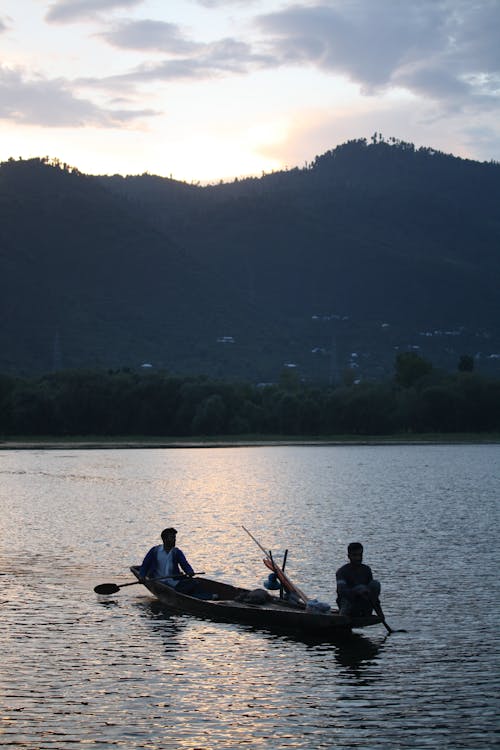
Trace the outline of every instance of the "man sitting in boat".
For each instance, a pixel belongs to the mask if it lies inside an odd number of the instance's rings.
[[[192,579],[194,571],[181,549],[175,546],[177,531],[174,527],[164,529],[161,533],[162,544],[153,547],[149,550],[144,559],[139,571],[141,578],[164,578],[165,583],[183,593],[192,593],[197,585]],[[181,578],[180,567],[188,578]]]
[[[337,591],[337,603],[340,615],[353,616],[361,616],[370,615],[379,598],[381,587],[379,582],[374,580],[371,568],[362,562],[363,556],[363,545],[358,542],[353,542],[348,545],[347,551],[349,562],[336,571]]]

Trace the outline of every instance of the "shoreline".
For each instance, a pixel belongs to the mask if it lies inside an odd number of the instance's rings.
[[[264,447],[300,446],[307,447],[336,446],[393,446],[404,445],[411,446],[434,445],[475,445],[500,444],[500,434],[496,433],[486,434],[467,434],[447,435],[443,434],[411,436],[333,436],[329,438],[277,436],[272,438],[235,436],[215,438],[182,439],[170,437],[160,438],[139,437],[135,438],[120,438],[86,437],[65,438],[43,437],[36,439],[10,438],[0,439],[0,450],[58,450],[153,449]]]

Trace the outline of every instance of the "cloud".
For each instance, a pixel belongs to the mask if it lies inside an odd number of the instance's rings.
[[[315,68],[328,76],[340,76],[357,84],[368,111],[375,113],[367,117],[377,131],[376,117],[379,97],[392,92],[410,92],[403,99],[412,101],[421,121],[436,123],[445,116],[493,112],[500,103],[500,57],[497,30],[500,26],[500,1],[492,0],[414,0],[410,3],[393,0],[376,3],[371,0],[306,0],[255,16],[244,36],[223,38],[207,43],[190,38],[177,24],[161,20],[116,20],[97,36],[116,49],[144,53],[144,63],[130,70],[101,78],[82,78],[71,83],[63,79],[23,81],[16,100],[14,87],[9,89],[9,100],[0,102],[0,116],[21,121],[23,116],[58,121],[67,118],[78,123],[98,122],[103,127],[114,127],[113,123],[157,113],[150,110],[112,109],[99,107],[88,99],[79,98],[74,92],[82,87],[128,93],[135,87],[138,93],[141,86],[164,81],[196,81],[281,68]],[[62,23],[97,17],[102,22],[104,12],[136,6],[143,0],[53,0],[46,20]],[[197,4],[212,8],[238,4],[241,0],[196,0]],[[45,87],[58,108],[46,105],[38,94]],[[24,95],[27,102],[18,110],[10,104]],[[30,114],[30,86],[33,91],[33,110]],[[400,131],[387,134],[404,137],[403,126]],[[408,105],[407,111],[411,118],[412,106]]]
[[[13,19],[11,16],[5,15],[4,16],[0,16],[0,34],[1,34],[8,31],[12,29],[13,25]]]
[[[187,54],[198,51],[200,45],[185,38],[177,25],[166,22],[146,19],[139,21],[123,21],[117,24],[112,30],[98,35],[111,45],[117,48],[150,51],[160,51],[172,54]]]
[[[418,97],[439,103],[442,113],[464,108],[486,109],[498,107],[500,87],[500,59],[497,30],[500,25],[500,3],[496,0],[416,0],[410,4],[395,0],[385,0],[382,4],[367,0],[333,0],[323,3],[291,5],[275,12],[255,16],[253,28],[256,33],[246,41],[229,38],[202,44],[186,37],[176,24],[147,19],[140,21],[122,21],[99,36],[116,48],[166,54],[161,62],[147,62],[135,69],[102,81],[104,86],[114,83],[124,86],[157,80],[203,79],[228,74],[246,74],[259,69],[298,66],[313,66],[327,74],[340,75],[358,84],[364,96],[373,96],[392,89],[405,89]],[[75,0],[71,5],[89,8],[118,7],[118,0]],[[224,0],[197,0],[201,4],[213,7],[227,4]],[[58,6],[69,4],[69,0],[59,0]]]
[[[472,3],[467,0],[414,0],[411,4],[393,0],[376,3],[371,0],[342,1],[312,5],[295,5],[277,12],[258,16],[255,20],[256,28],[268,38],[271,53],[277,56],[283,64],[312,65],[327,73],[340,74],[359,84],[364,94],[370,95],[389,88],[403,87],[418,95],[463,106],[474,103],[484,105],[487,98],[497,98],[500,86],[500,57],[497,31],[500,26],[500,3],[496,0],[482,0]]]
[[[88,100],[76,97],[72,92],[69,83],[61,79],[45,79],[40,77],[35,79],[25,80],[20,70],[0,68],[0,119],[12,121],[22,125],[39,125],[45,127],[72,127],[95,126],[105,128],[113,128],[128,122],[155,114],[152,110],[107,109],[100,107]]]
[[[71,23],[77,21],[97,17],[100,13],[120,8],[130,8],[140,4],[144,1],[142,0],[56,0],[50,6],[45,18],[50,23]]]
[[[258,1],[256,0],[195,0],[200,5],[209,8],[215,8],[230,5],[243,5],[247,6]]]
[[[125,87],[154,81],[195,80],[210,78],[227,74],[245,74],[255,70],[277,66],[276,60],[271,56],[254,52],[249,44],[230,38],[221,39],[211,43],[191,43],[181,37],[172,36],[171,41],[173,46],[189,45],[192,54],[174,59],[168,58],[158,62],[145,64],[129,72],[100,79],[84,79],[79,82],[84,85],[111,88],[115,86]]]
[[[358,84],[362,95],[371,97],[392,89],[405,89],[418,97],[439,103],[442,113],[463,108],[485,109],[498,107],[500,100],[500,59],[497,30],[500,25],[500,1],[491,0],[414,0],[410,3],[393,0],[376,3],[371,0],[331,0],[327,2],[295,4],[274,12],[255,16],[252,33],[243,41],[237,38],[226,38],[208,43],[191,40],[177,24],[156,20],[123,20],[98,35],[114,48],[150,53],[161,53],[166,57],[160,61],[149,60],[132,70],[99,80],[86,79],[85,84],[99,87],[137,85],[154,81],[195,80],[283,67],[315,67],[326,74],[342,76]],[[51,20],[68,21],[105,11],[139,4],[143,0],[55,0],[49,13]],[[214,7],[229,4],[224,0],[197,0],[202,4]]]
[[[412,59],[416,49],[421,53],[434,47],[440,37],[439,18],[432,5],[426,14],[418,14],[418,2],[412,5],[391,0],[387,0],[382,7],[370,0],[360,0],[359,2],[293,6],[282,11],[257,17],[256,22],[261,31],[274,37],[273,46],[285,63],[311,63],[328,72],[342,73],[368,86],[381,86],[388,83],[394,70],[404,62]]]

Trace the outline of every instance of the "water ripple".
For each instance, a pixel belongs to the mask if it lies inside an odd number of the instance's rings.
[[[57,452],[1,452],[3,531],[0,550],[1,744],[7,748],[63,750],[82,743],[92,748],[179,748],[191,750],[318,748],[488,750],[499,745],[498,551],[495,538],[499,517],[494,476],[498,476],[499,450],[461,447],[448,449],[267,449],[191,451],[74,451],[65,462]],[[265,578],[260,554],[243,536],[239,524],[251,525],[258,537],[277,549],[284,539],[290,548],[290,574],[316,596],[331,601],[333,569],[344,557],[345,540],[358,536],[365,540],[372,565],[383,581],[385,610],[392,627],[406,627],[410,633],[388,636],[380,626],[340,643],[321,643],[268,633],[255,628],[212,622],[166,612],[137,585],[108,598],[96,597],[92,586],[105,580],[128,581],[127,564],[137,561],[167,521],[182,529],[182,545],[190,558],[215,576],[255,587]]]

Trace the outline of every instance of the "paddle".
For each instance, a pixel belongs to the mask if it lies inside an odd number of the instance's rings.
[[[400,629],[396,630],[391,628],[386,621],[379,599],[372,599],[371,601],[374,609],[377,614],[381,619],[382,623],[388,632],[389,634],[398,633],[405,633],[408,632],[404,629]]]
[[[140,580],[135,581],[119,585],[112,583],[106,583],[98,585],[93,589],[97,594],[106,595],[116,593],[123,587],[144,583]],[[149,582],[162,581],[166,578],[177,579],[181,579],[187,577],[186,575],[182,574],[170,576],[164,576],[160,578],[150,579]],[[193,576],[198,575],[204,575],[204,572],[198,572],[193,574]]]
[[[271,554],[262,546],[246,527],[242,526],[243,529],[252,539],[266,556],[264,560],[264,564],[275,573],[282,584],[289,590],[296,594],[296,596],[300,599],[307,605],[309,598],[295,585],[278,565],[274,561]]]

